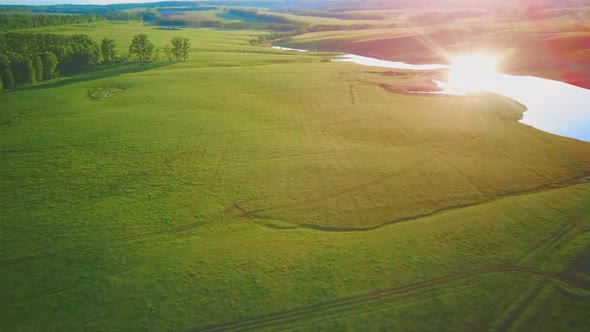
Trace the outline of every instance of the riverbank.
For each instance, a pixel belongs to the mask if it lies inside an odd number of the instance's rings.
[[[590,90],[579,87],[563,82],[531,76],[519,76],[495,73],[486,80],[481,82],[481,91],[495,93],[511,99],[525,106],[528,110],[519,120],[523,123],[552,134],[590,142],[590,115],[587,111],[587,105],[590,105]],[[446,82],[444,71],[448,69],[449,65],[433,64],[427,64],[415,65],[397,61],[389,61],[351,54],[347,54],[333,59],[334,62],[350,62],[367,66],[402,70],[397,72],[390,71],[376,74],[396,77],[390,82],[378,82],[373,79],[372,84],[377,85],[389,92],[411,94],[431,94],[468,95],[471,91],[465,91]],[[294,51],[305,52],[305,50],[280,47],[274,47],[287,51]]]

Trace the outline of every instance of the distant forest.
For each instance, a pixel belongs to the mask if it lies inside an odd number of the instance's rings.
[[[89,23],[104,20],[103,17],[96,15],[27,15],[19,14],[17,15],[4,15],[0,16],[0,31],[7,31],[21,29],[25,29],[48,26],[52,26],[70,24]]]

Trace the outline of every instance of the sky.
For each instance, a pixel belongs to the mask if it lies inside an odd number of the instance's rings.
[[[106,4],[129,3],[137,3],[158,2],[164,0],[0,0],[0,5],[42,5],[65,4],[97,4],[102,5]],[[178,0],[171,0],[174,1],[180,1]]]

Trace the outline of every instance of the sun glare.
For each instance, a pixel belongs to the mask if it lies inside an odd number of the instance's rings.
[[[452,61],[452,63],[448,83],[455,88],[468,92],[475,92],[485,90],[494,80],[497,73],[496,69],[497,61],[495,57],[489,55],[479,54],[473,54],[456,57]]]

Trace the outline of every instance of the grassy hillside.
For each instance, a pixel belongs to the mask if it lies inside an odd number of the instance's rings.
[[[105,24],[43,29],[63,34],[84,33],[96,38],[116,38],[123,53],[134,34],[146,32],[159,48],[176,35],[191,37],[194,51],[187,63],[122,64],[104,67],[95,72],[0,93],[0,269],[1,303],[0,330],[229,330],[233,329],[368,330],[475,330],[487,327],[522,330],[564,328],[582,331],[588,324],[590,277],[587,262],[590,239],[590,143],[554,136],[519,123],[524,107],[497,96],[420,96],[391,93],[382,86],[419,79],[410,74],[394,76],[353,64],[321,62],[329,54],[284,52],[247,45],[256,32],[200,30],[165,31],[139,25]],[[555,312],[561,317],[542,325]]]

